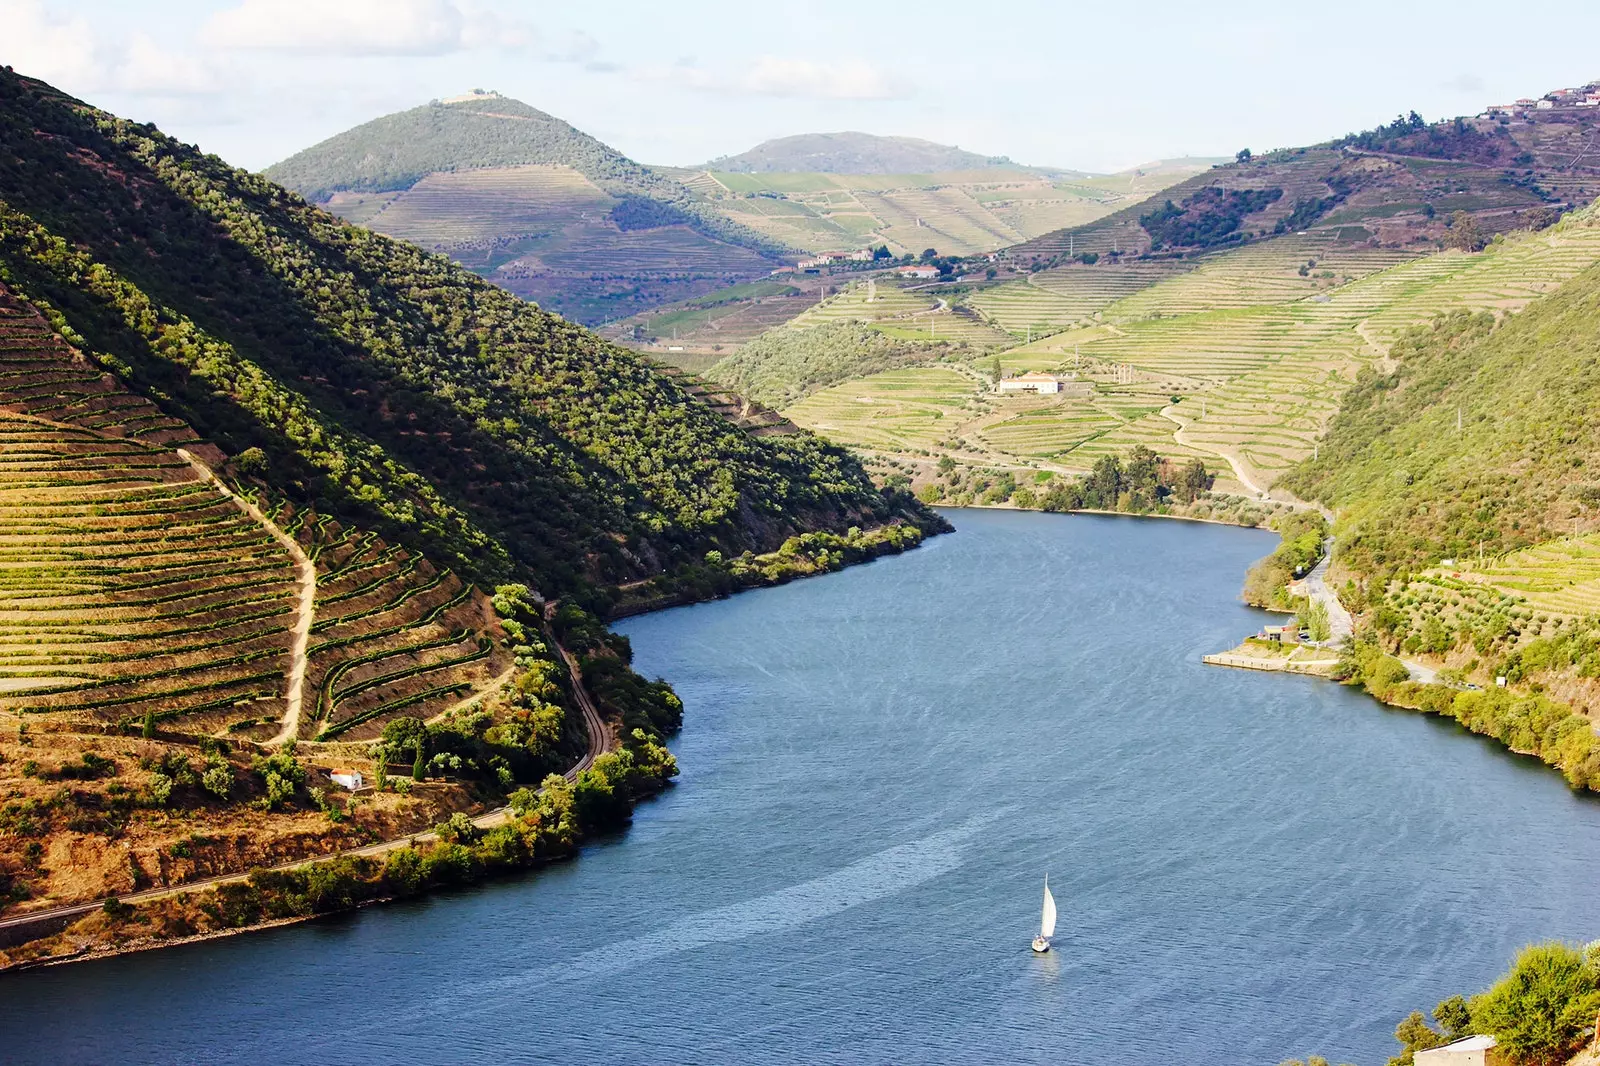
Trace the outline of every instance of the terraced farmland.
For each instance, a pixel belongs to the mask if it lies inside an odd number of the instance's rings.
[[[1035,335],[1054,332],[1087,319],[1119,300],[1194,267],[1193,260],[1157,260],[1092,266],[1074,265],[1031,274],[1020,280],[982,289],[965,300],[996,325],[1016,335],[1031,330]]]
[[[122,718],[198,718],[207,725],[241,715],[274,719],[281,717],[291,629],[299,595],[293,562],[271,535],[169,450],[19,415],[0,416],[0,575],[0,661],[13,709],[75,717]]]
[[[893,452],[931,448],[955,432],[980,409],[977,400],[984,386],[977,376],[953,367],[933,366],[891,370],[817,392],[785,410],[784,414],[796,423],[827,435],[830,439],[866,449]]]
[[[733,173],[679,170],[667,171],[728,217],[790,245],[816,252],[836,247],[886,243],[896,254],[917,253],[932,245],[942,253],[967,255],[987,252],[1066,227],[1088,223],[1127,204],[1136,203],[1208,166],[1200,160],[1099,178],[1059,179],[1017,167],[932,174]]]
[[[493,615],[482,595],[451,573],[436,571],[424,558],[384,543],[373,534],[341,530],[335,525],[303,533],[315,551],[319,570],[316,615],[309,646],[308,693],[315,693],[315,706],[302,733],[320,739],[376,735],[388,719],[400,715],[426,718],[486,685],[496,672],[509,665],[509,657],[497,652],[490,634]]]
[[[296,538],[316,561],[317,573],[301,735],[373,732],[394,714],[431,714],[488,682],[506,657],[491,640],[494,618],[482,594],[417,557],[311,515],[280,508],[274,531],[216,484],[199,460],[189,461],[171,446],[178,442],[218,463],[222,458],[187,427],[91,368],[27,306],[0,292],[0,704],[15,712],[81,722],[117,723],[152,718],[189,732],[232,730],[262,739],[274,735],[289,709],[295,629],[303,596],[296,558],[277,533]]]
[[[533,165],[433,173],[403,192],[396,194],[365,223],[377,231],[427,247],[443,247],[463,242],[522,235],[538,237],[575,222],[600,224],[617,202],[572,167]]]
[[[1471,559],[1459,560],[1461,576],[1466,579],[1486,584],[1527,604],[1538,611],[1574,618],[1600,615],[1600,535],[1592,534],[1547,542],[1495,559],[1486,559],[1481,568]]]
[[[1516,236],[1480,255],[1447,253],[1406,261],[1309,299],[1127,322],[1081,344],[1084,357],[1130,365],[1163,387],[1199,392],[1183,405],[1098,438],[1094,447],[1120,450],[1139,440],[1170,452],[1178,444],[1232,459],[1251,482],[1263,487],[1309,452],[1360,364],[1381,355],[1401,331],[1451,309],[1470,308],[1514,311],[1600,259],[1600,233],[1587,213],[1549,231]],[[1166,287],[1176,290],[1174,302],[1193,306],[1205,277],[1197,273],[1166,281],[1104,312],[1107,319],[1120,319],[1125,305],[1136,309],[1158,306]],[[1219,299],[1240,299],[1239,287],[1220,284]]]
[[[866,282],[855,282],[845,290],[807,310],[789,323],[793,329],[844,321],[860,321],[890,335],[908,339],[939,340],[985,348],[1014,345],[1016,338],[963,309],[950,307],[947,301],[924,292],[905,289],[894,281],[877,281],[870,290]]]

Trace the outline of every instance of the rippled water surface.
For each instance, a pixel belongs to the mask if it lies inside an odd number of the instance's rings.
[[[1600,805],[1570,793],[1557,776],[1439,721],[1390,710],[1332,683],[1204,667],[1198,660],[1262,620],[1234,599],[1245,566],[1275,544],[1264,532],[1097,517],[956,512],[959,531],[912,553],[836,575],[626,622],[641,671],[670,678],[688,705],[679,787],[641,808],[629,832],[587,848],[580,860],[506,882],[277,931],[0,979],[0,1062],[459,1062],[747,1063],[976,1062],[1267,1064],[1310,1053],[1375,1065],[1391,1054],[1393,1023],[1412,1008],[1485,985],[1528,939],[1600,935]],[[1057,952],[1041,959],[1028,952],[1046,871],[1062,911]]]

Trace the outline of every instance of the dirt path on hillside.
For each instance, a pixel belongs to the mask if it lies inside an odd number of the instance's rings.
[[[426,720],[425,724],[431,725],[440,722],[456,712],[506,687],[517,676],[517,668],[513,665],[492,680],[485,686],[463,699],[448,706],[442,711]]]
[[[572,782],[602,754],[616,746],[616,742],[583,683],[576,658],[557,642],[551,633],[551,643],[568,667],[573,683],[574,694],[584,721],[588,741],[584,755],[561,776]],[[423,832],[329,854],[305,857],[271,867],[274,871],[286,871],[334,858],[359,856],[374,857],[418,843],[430,843],[437,839],[437,833]],[[251,874],[245,871],[113,897],[123,903],[132,904],[209,889],[222,884],[246,880]],[[98,900],[88,903],[67,905],[0,919],[0,930],[52,918],[75,920],[102,908],[105,900]],[[510,821],[513,816],[510,806],[502,806],[472,819],[479,829],[491,829]]]
[[[316,583],[315,565],[296,541],[273,522],[257,507],[228,488],[203,461],[185,449],[179,448],[175,451],[205,480],[209,482],[272,535],[295,561],[299,576],[300,592],[296,623],[294,628],[284,721],[279,733],[266,743],[278,746],[297,737],[302,713],[305,676],[307,672],[309,637],[314,618]]]

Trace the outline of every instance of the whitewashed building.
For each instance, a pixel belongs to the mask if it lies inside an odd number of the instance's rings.
[[[330,777],[333,783],[353,792],[363,789],[366,784],[364,776],[359,770],[347,769],[339,769],[331,772]]]
[[[1495,1066],[1503,1061],[1497,1050],[1497,1040],[1493,1036],[1480,1035],[1467,1037],[1437,1048],[1414,1052],[1414,1066]]]
[[[1002,379],[997,387],[1001,393],[1017,393],[1056,394],[1062,391],[1062,382],[1053,375],[1037,372],[1031,372],[1009,378]]]

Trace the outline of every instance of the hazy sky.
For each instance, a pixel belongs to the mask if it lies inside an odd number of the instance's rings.
[[[1429,118],[1476,112],[1488,105],[1600,77],[1600,6],[1564,5],[1551,20],[1530,20],[1487,0],[1198,3],[1016,0],[993,4],[914,0],[813,0],[807,3],[633,0],[569,3],[470,0],[0,0],[0,61],[117,113],[150,122],[243,166],[259,168],[364,120],[476,87],[497,90],[557,115],[645,163],[692,164],[786,134],[850,129],[917,136],[1031,163],[1109,171],[1161,156],[1224,154],[1318,141],[1415,108]]]

